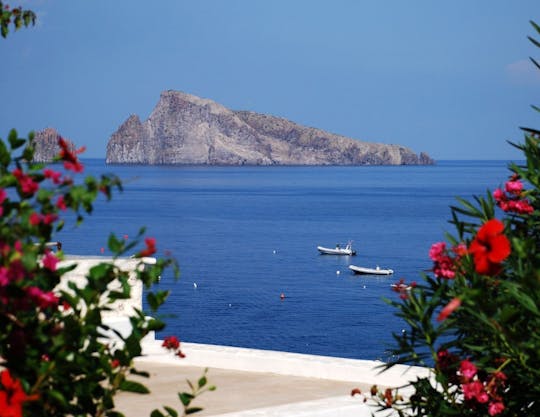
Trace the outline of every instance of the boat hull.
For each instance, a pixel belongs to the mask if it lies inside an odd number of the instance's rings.
[[[377,267],[378,268],[367,268],[353,265],[349,265],[349,269],[356,274],[371,275],[389,275],[393,274],[394,271],[391,269],[385,269]]]
[[[320,246],[316,247],[320,253],[320,254],[327,255],[339,255],[352,256],[356,255],[356,251],[352,249],[342,248],[327,248]]]

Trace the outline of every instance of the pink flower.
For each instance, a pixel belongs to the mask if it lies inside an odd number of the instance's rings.
[[[30,287],[25,291],[31,300],[35,303],[42,309],[58,305],[59,299],[54,293],[50,292],[43,292],[40,288],[36,287]]]
[[[493,192],[493,196],[497,203],[499,203],[507,200],[507,197],[505,193],[502,189],[497,189]]]
[[[62,195],[60,195],[57,200],[56,205],[57,208],[64,211],[65,210],[67,209],[66,202],[65,204],[64,196]]]
[[[534,209],[530,204],[528,200],[527,199],[524,199],[517,201],[514,206],[515,207],[515,211],[520,214],[529,214],[533,213]]]
[[[521,181],[517,180],[512,180],[505,183],[505,190],[509,193],[514,195],[518,195],[522,192],[523,188],[523,184]]]
[[[447,317],[461,305],[461,300],[457,297],[453,299],[441,310],[441,311],[437,318],[437,321],[443,321],[447,319]]]
[[[0,287],[8,285],[9,283],[10,282],[7,268],[3,267],[0,267]]]
[[[434,266],[433,271],[436,276],[448,279],[452,279],[455,278],[455,270],[454,261],[451,257],[447,256],[441,256]]]
[[[497,402],[490,402],[490,404],[488,406],[488,412],[490,416],[494,416],[501,413],[503,410],[504,412],[505,407],[503,403],[499,401],[495,401]]]
[[[445,349],[443,350],[439,350],[437,353],[437,367],[444,373],[447,371],[456,364],[459,359],[457,355],[451,353],[447,350]]]
[[[471,362],[468,360],[463,360],[460,365],[460,371],[463,376],[468,380],[472,379],[476,374],[477,373],[477,369],[475,365]]]
[[[21,261],[19,260],[13,260],[9,266],[8,271],[8,277],[10,282],[16,282],[22,280],[28,274]]]
[[[52,224],[52,223],[58,219],[58,215],[54,213],[48,213],[44,215],[37,213],[33,212],[29,217],[29,221],[31,225],[36,226],[37,226],[42,223],[46,225]]]
[[[61,173],[50,169],[44,169],[43,173],[44,173],[45,178],[51,179],[54,184],[60,184],[61,182]]]
[[[16,168],[12,173],[18,181],[21,189],[24,194],[28,194],[32,195],[39,189],[39,185],[29,176],[23,172],[20,168]]]
[[[7,196],[7,194],[5,190],[0,188],[0,206],[6,200]],[[0,216],[3,215],[3,207],[0,207]]]
[[[484,388],[482,382],[476,380],[462,385],[462,388],[465,400],[470,400],[474,399],[478,400],[479,397],[483,399],[482,393],[485,393]]]
[[[41,218],[39,214],[35,212],[32,212],[29,217],[29,223],[33,226],[38,226],[40,223],[41,222]]]
[[[43,265],[43,267],[50,270],[51,271],[55,271],[57,267],[58,259],[53,253],[53,252],[47,249],[44,256],[42,261]]]
[[[432,244],[429,253],[429,258],[435,262],[437,262],[446,250],[446,243],[444,242],[439,242]]]
[[[447,250],[445,241],[432,244],[429,254],[430,258],[434,261],[433,272],[438,277],[448,279],[454,279],[456,271],[458,268],[460,259],[466,252],[465,246],[462,244],[453,247],[451,251]]]
[[[55,213],[48,213],[44,215],[42,219],[43,223],[47,225],[50,224],[51,224],[58,219],[58,215]]]

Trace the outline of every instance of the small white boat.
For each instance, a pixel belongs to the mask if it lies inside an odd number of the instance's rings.
[[[369,268],[352,265],[349,265],[349,269],[355,273],[355,274],[374,275],[389,275],[393,274],[394,271],[391,269],[385,269],[381,268],[377,265],[376,268]]]
[[[349,241],[343,248],[341,244],[336,244],[336,248],[329,248],[321,246],[317,246],[318,251],[322,254],[333,255],[346,255],[351,256],[356,255],[356,251],[352,248],[352,241]]]

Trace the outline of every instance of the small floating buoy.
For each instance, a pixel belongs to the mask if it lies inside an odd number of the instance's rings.
[[[337,270],[336,273],[338,275],[340,275],[340,270]]]
[[[366,285],[363,285],[363,289],[366,289]]]
[[[193,285],[194,288],[197,289],[197,283],[194,282]]]
[[[276,250],[273,250],[273,254],[276,254]]]
[[[229,303],[229,307],[232,307],[232,305],[233,304]]]
[[[283,293],[280,294],[280,299],[283,300],[285,299],[285,294]]]

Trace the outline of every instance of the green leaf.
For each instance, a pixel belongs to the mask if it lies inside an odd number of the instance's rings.
[[[156,409],[152,411],[150,417],[165,417],[163,413],[157,409]]]
[[[191,394],[186,392],[181,392],[183,393],[178,393],[179,398],[182,403],[184,406],[188,406],[195,397]]]
[[[151,377],[150,376],[150,374],[146,371],[138,371],[137,369],[133,368],[131,368],[129,373],[140,376],[147,378]]]
[[[207,384],[207,380],[206,376],[201,377],[198,381],[198,385],[199,389],[203,387]]]
[[[528,36],[529,41],[531,41],[535,46],[540,47],[540,42],[536,41],[535,39],[530,36]]]
[[[203,408],[199,407],[193,407],[185,409],[185,415],[192,414],[199,412],[203,410]]]
[[[120,389],[124,391],[138,393],[142,394],[146,394],[150,393],[149,389],[144,385],[141,383],[135,381],[125,380],[120,384]]]
[[[170,407],[166,406],[164,406],[164,409],[168,412],[169,416],[174,417],[178,417],[179,414],[178,413],[176,410]]]
[[[9,134],[8,139],[9,142],[12,149],[17,149],[21,147],[27,141],[24,139],[19,139],[17,133],[15,129],[12,129]]]
[[[112,232],[109,236],[108,243],[108,248],[115,254],[119,254],[121,253],[123,248],[123,244],[124,244],[122,240],[116,238],[116,237]]]
[[[6,146],[3,140],[0,140],[0,162],[4,168],[7,168],[9,164],[11,161],[11,157]]]

